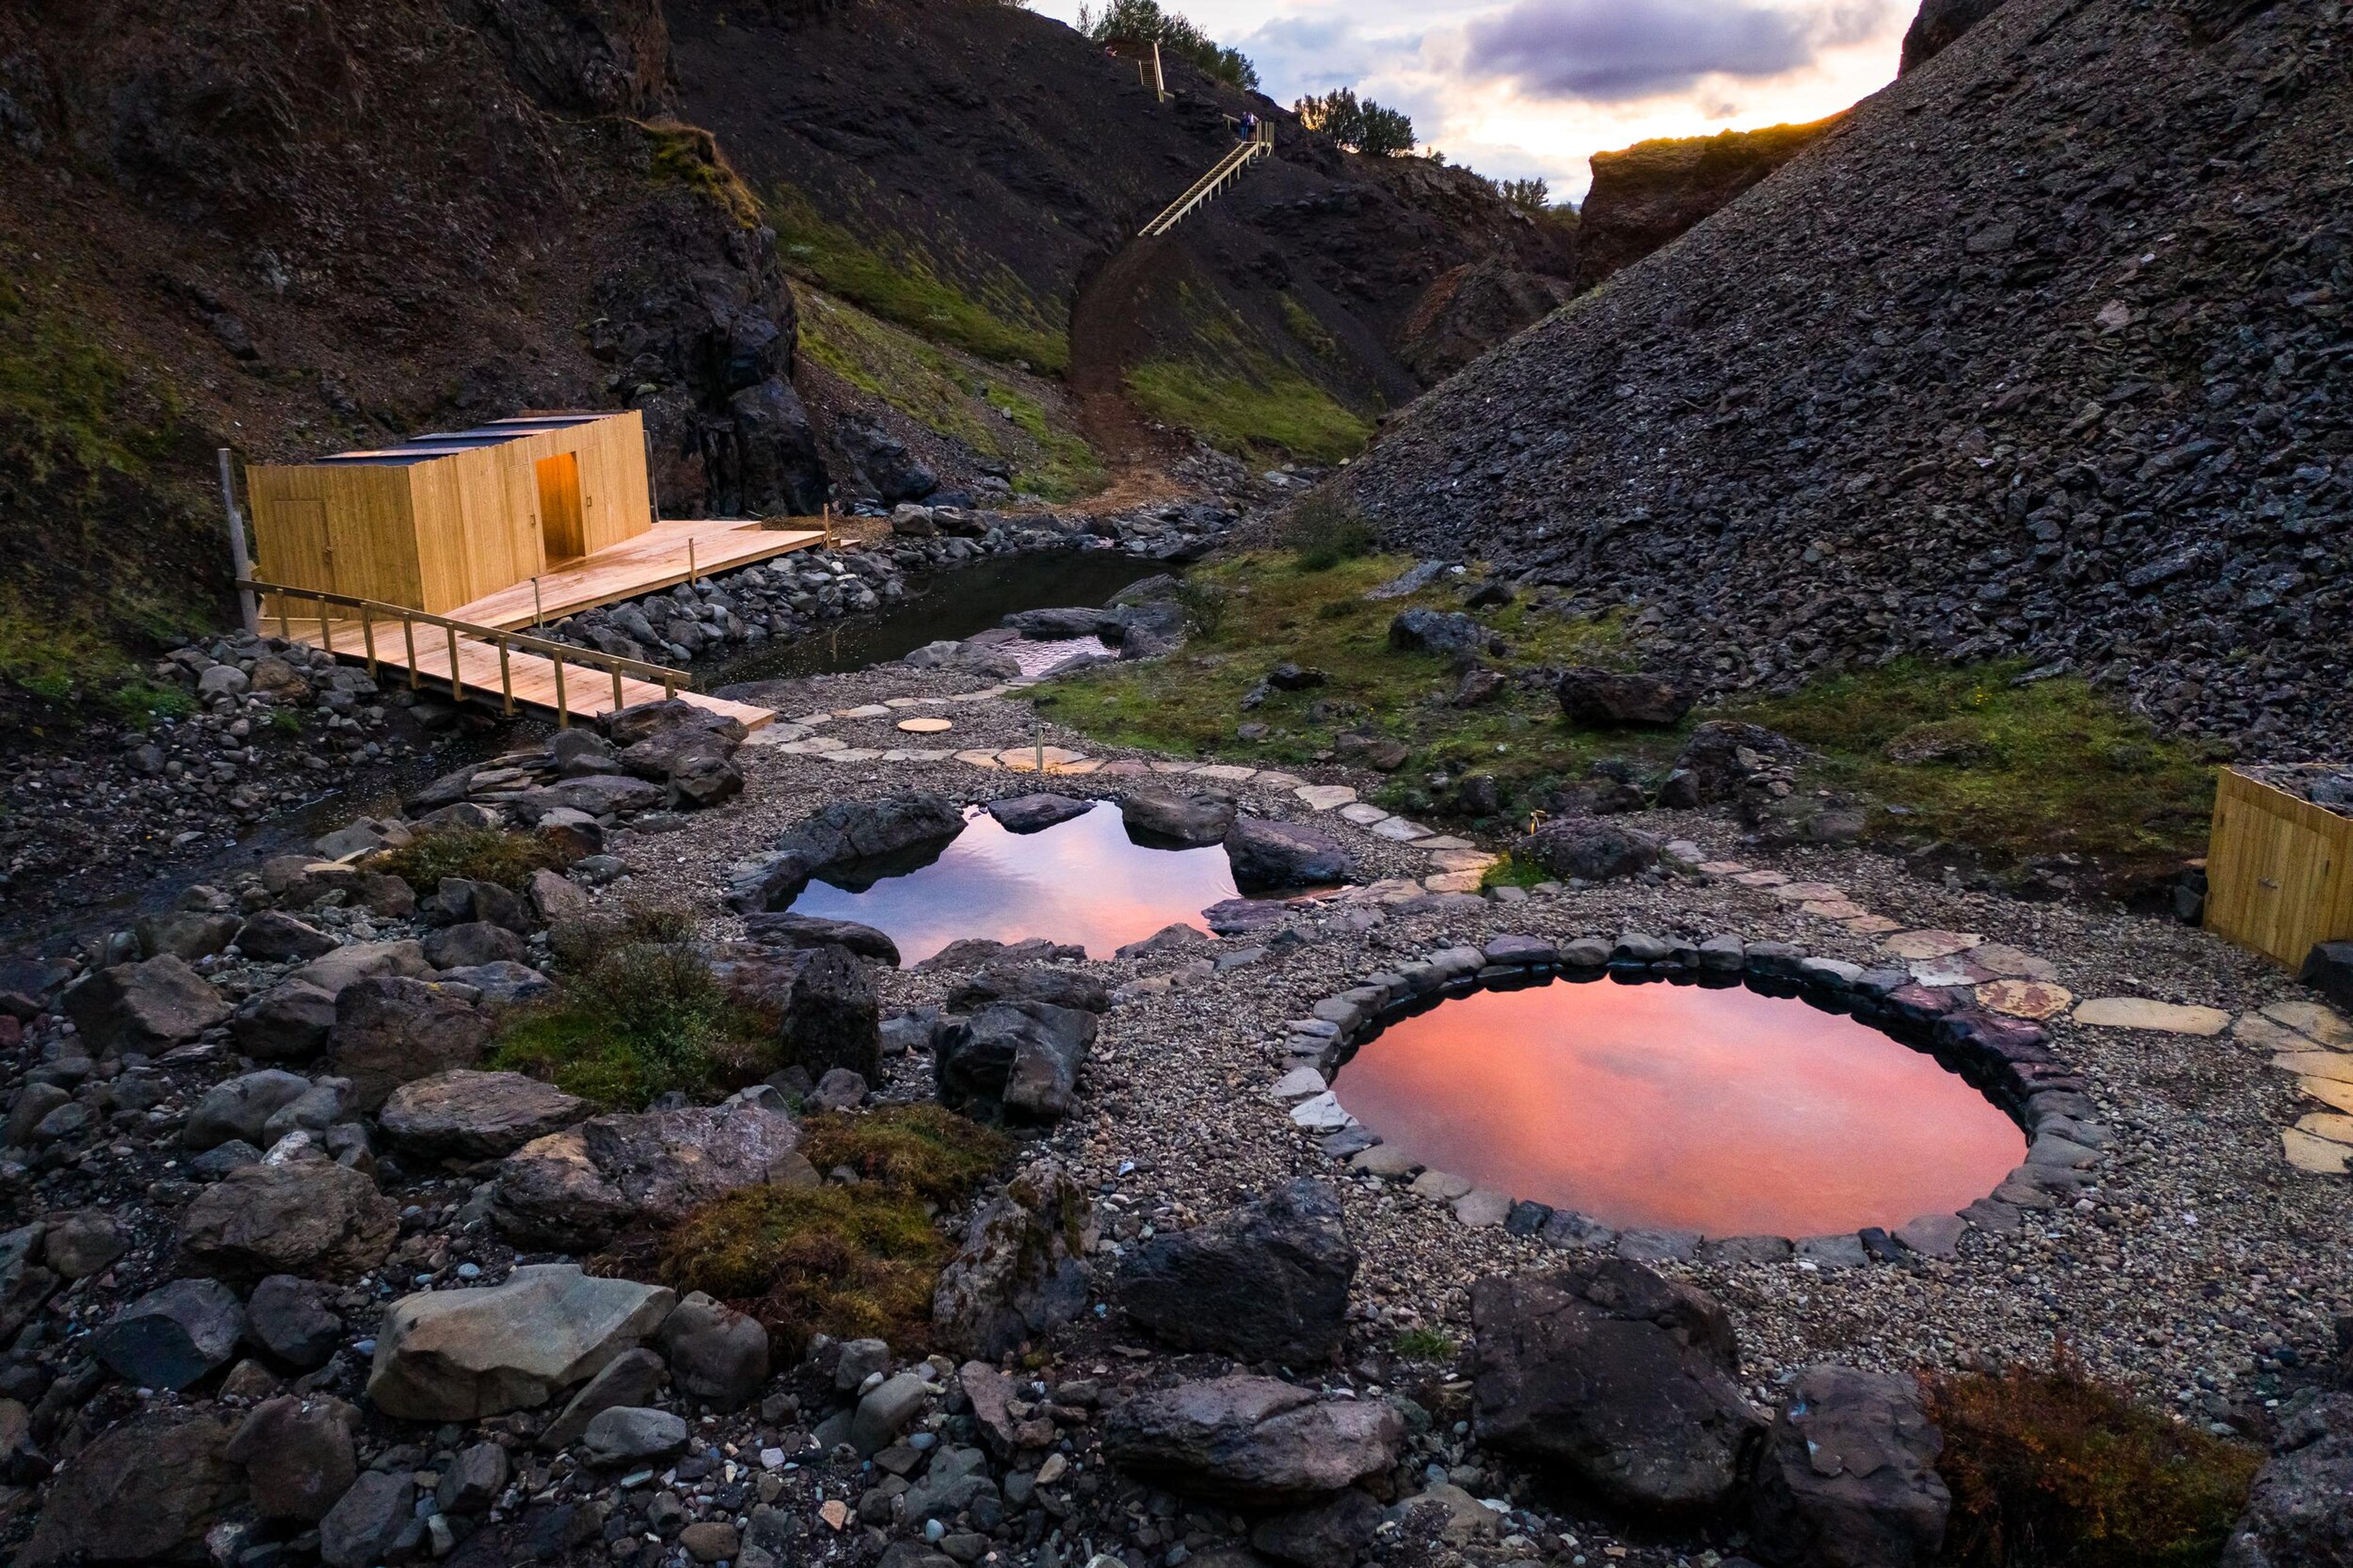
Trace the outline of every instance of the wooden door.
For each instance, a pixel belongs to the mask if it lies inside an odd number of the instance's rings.
[[[313,499],[280,499],[271,507],[262,555],[255,572],[264,580],[325,591],[339,591],[325,502]]]
[[[552,566],[578,558],[586,553],[579,460],[575,454],[564,453],[538,460],[534,466],[538,493],[540,530],[546,561]]]
[[[2353,822],[2227,770],[2221,777],[2208,867],[2210,880],[2206,925],[2216,932],[2293,968],[2300,966],[2314,943],[2350,935],[2347,923],[2348,837],[2353,837]]]

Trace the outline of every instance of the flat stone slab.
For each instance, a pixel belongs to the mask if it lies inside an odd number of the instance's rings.
[[[2298,1079],[2298,1089],[2305,1094],[2348,1112],[2353,1112],[2353,1082],[2339,1081],[2310,1077]]]
[[[966,750],[954,752],[955,760],[976,767],[994,770],[999,767],[995,752],[978,750]]]
[[[930,734],[945,732],[953,728],[953,721],[939,717],[916,717],[899,721],[896,726],[899,730],[909,733]]]
[[[824,760],[837,763],[850,764],[880,760],[883,754],[882,750],[871,748],[846,748],[821,753]]]
[[[2200,1037],[2219,1035],[2232,1021],[2232,1014],[2215,1007],[2168,1003],[2142,998],[2116,996],[2088,999],[2076,1006],[2073,1016],[2075,1022],[2094,1026],[2133,1028]]]
[[[900,709],[920,705],[924,700],[902,696],[883,700],[883,706],[892,709]]]
[[[1495,854],[1472,848],[1448,848],[1433,850],[1430,864],[1440,871],[1483,871],[1501,861],[1502,858]]]
[[[1457,851],[1472,849],[1474,846],[1468,840],[1453,835],[1436,835],[1419,841],[1419,847],[1435,851]]]
[[[1101,771],[1103,774],[1116,776],[1135,776],[1151,774],[1152,770],[1147,763],[1125,759],[1106,763]]]
[[[1050,774],[1064,776],[1082,776],[1097,773],[1103,765],[1101,759],[1084,757],[1073,762],[1056,763],[1050,763],[1047,771]]]
[[[2285,1129],[2281,1131],[2283,1152],[2290,1166],[2305,1173],[2329,1175],[2346,1175],[2353,1165],[2353,1148],[2319,1138],[2295,1129]]]
[[[1474,894],[1479,892],[1483,878],[1483,871],[1444,872],[1423,879],[1422,885],[1428,891],[1435,893],[1462,893]]]
[[[1997,977],[2053,982],[2058,979],[2057,967],[2049,961],[2028,953],[2013,946],[1997,942],[1985,942],[1969,952],[1970,961]]]
[[[1251,781],[1256,786],[1293,790],[1306,785],[1307,781],[1294,774],[1273,770],[1259,770]]]
[[[1746,873],[1748,868],[1744,863],[1728,860],[1704,860],[1695,868],[1702,873],[1711,875],[1735,877]]]
[[[1183,774],[1197,772],[1202,764],[1156,759],[1150,763],[1152,773],[1166,774]]]
[[[2306,1079],[2353,1085],[2353,1054],[2315,1050],[2275,1055],[2271,1059],[2271,1066],[2296,1074]]]
[[[1258,778],[1258,769],[1233,764],[1212,764],[1198,767],[1192,776],[1227,783],[1249,783]]]
[[[892,710],[881,704],[868,704],[842,710],[833,710],[832,717],[839,719],[860,720],[890,717]]]
[[[1356,791],[1350,786],[1327,784],[1303,784],[1293,790],[1295,796],[1314,810],[1321,812],[1333,810],[1356,801]]]
[[[1327,1090],[1303,1100],[1292,1109],[1291,1117],[1295,1125],[1311,1131],[1329,1132],[1340,1131],[1356,1124],[1356,1119],[1340,1105],[1334,1095]]]
[[[1470,1179],[1441,1171],[1426,1170],[1411,1183],[1409,1190],[1418,1195],[1450,1204],[1474,1190],[1474,1184]]]
[[[1508,1194],[1493,1189],[1475,1189],[1454,1201],[1453,1208],[1458,1220],[1471,1226],[1492,1226],[1503,1224],[1511,1208],[1512,1201]]]
[[[1748,887],[1767,889],[1777,888],[1787,883],[1791,879],[1782,873],[1767,870],[1758,870],[1736,874],[1733,879],[1738,884]]]
[[[1983,938],[1978,934],[1955,932],[1934,928],[1924,928],[1890,934],[1880,943],[1883,950],[1905,960],[1928,960],[1943,958],[1965,952],[1982,943]]]
[[[1354,802],[1340,806],[1337,813],[1343,819],[1361,826],[1368,826],[1386,819],[1391,815],[1384,809],[1365,802]]]
[[[1957,1255],[1958,1241],[1968,1226],[1958,1214],[1928,1214],[1913,1219],[1893,1232],[1894,1239],[1924,1257],[1950,1259]]]
[[[1813,881],[1796,881],[1778,885],[1773,889],[1775,896],[1785,902],[1803,902],[1825,900],[1845,900],[1845,889],[1831,884]]]
[[[1396,842],[1409,843],[1431,837],[1431,831],[1427,827],[1401,817],[1391,816],[1379,822],[1373,824],[1371,829],[1375,835]]]
[[[1800,911],[1808,915],[1829,920],[1843,921],[1860,918],[1870,913],[1865,908],[1846,899],[1820,899],[1802,901],[1799,905]]]
[[[2066,1011],[2074,1003],[2073,994],[2061,986],[2040,981],[2019,979],[2000,979],[1978,985],[1973,993],[1980,1005],[1990,1011],[2011,1016],[2037,1020],[2052,1017]]]
[[[2353,1114],[2331,1113],[2312,1113],[2300,1118],[2296,1125],[2296,1130],[2333,1142],[2353,1146]]]
[[[1848,930],[1860,935],[1878,935],[1900,930],[1902,923],[1885,916],[1874,914],[1867,914],[1849,920],[1845,923]]]
[[[1365,1150],[1353,1156],[1349,1163],[1352,1168],[1384,1177],[1403,1177],[1419,1170],[1422,1163],[1411,1157],[1397,1145],[1380,1144]]]
[[[2259,1048],[2276,1051],[2290,1051],[2323,1048],[2319,1043],[2287,1026],[2258,1013],[2248,1013],[2234,1021],[2229,1032],[2232,1037]]]
[[[1325,1092],[1329,1086],[1322,1073],[1314,1068],[1303,1067],[1292,1070],[1278,1079],[1270,1091],[1275,1100],[1286,1101],[1301,1100]]]
[[[2318,1044],[2333,1047],[2353,1047],[2353,1026],[2332,1009],[2319,1004],[2302,1001],[2286,1001],[2270,1004],[2261,1010],[2263,1016],[2295,1030]]]
[[[1915,962],[1907,965],[1915,983],[1926,986],[1943,988],[1965,988],[1989,982],[1995,978],[1988,972],[1957,956],[1942,959]]]
[[[1041,755],[1046,765],[1065,764],[1082,760],[1084,754],[1054,746],[1042,747],[1027,746],[1004,748],[996,753],[996,759],[1001,766],[1016,771],[1037,771]]]

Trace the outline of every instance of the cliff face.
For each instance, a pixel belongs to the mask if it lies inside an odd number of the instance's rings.
[[[1419,401],[1348,476],[1391,544],[1451,559],[1489,558],[1597,608],[1623,605],[1647,658],[1714,689],[1773,688],[1905,655],[2014,659],[2075,671],[2125,692],[2163,726],[2274,754],[2331,755],[2353,741],[2342,624],[2353,595],[2353,60],[2339,7],[2012,0],[1933,60],[1864,102],[1813,149],[1685,235]]]
[[[1593,182],[1578,216],[1575,280],[1578,289],[1595,287],[1620,268],[1672,241],[1804,151],[1840,122],[1841,115],[1817,121],[1694,138],[1650,140],[1617,152],[1595,153],[1590,160]]]

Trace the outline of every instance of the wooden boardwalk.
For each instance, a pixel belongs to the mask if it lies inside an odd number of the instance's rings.
[[[497,629],[515,630],[665,588],[705,576],[825,543],[826,528],[773,528],[743,520],[668,520],[635,538],[543,573],[534,585],[530,579],[448,611],[450,619]]]

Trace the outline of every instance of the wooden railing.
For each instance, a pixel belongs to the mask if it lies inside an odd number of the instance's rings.
[[[320,647],[333,655],[336,619],[326,613],[331,605],[357,610],[363,654],[372,679],[379,673],[380,660],[376,644],[376,621],[399,622],[410,689],[420,688],[421,677],[417,659],[417,627],[440,628],[447,642],[451,699],[462,700],[468,691],[459,657],[460,638],[498,648],[502,710],[510,716],[517,711],[510,655],[513,649],[547,658],[553,669],[554,708],[560,727],[569,727],[570,710],[564,673],[567,660],[609,672],[615,710],[623,708],[625,675],[660,684],[666,700],[693,687],[691,676],[676,668],[523,634],[463,622],[389,603],[241,577],[234,584],[239,590],[275,596],[274,614],[281,638],[293,641],[293,621],[288,601],[296,598],[317,603]],[[301,619],[306,628],[311,617],[306,615]]]
[[[1271,154],[1273,149],[1273,128],[1271,121],[1261,121],[1250,139],[1240,142],[1139,232],[1143,238],[1164,235],[1240,175],[1249,163],[1260,157]]]

